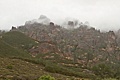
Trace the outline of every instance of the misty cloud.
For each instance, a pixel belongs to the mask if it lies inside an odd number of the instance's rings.
[[[51,21],[56,23],[61,24],[63,20],[64,21],[66,17],[74,18],[77,19],[82,22],[89,21],[90,25],[96,28],[100,29],[104,30],[103,29],[107,30],[112,29],[119,29],[120,24],[119,20],[120,14],[120,8],[119,10],[120,4],[120,0],[0,0],[0,29],[10,29],[12,25],[14,26],[18,26],[23,24],[27,21],[34,19],[37,19],[41,14],[45,15],[51,19]]]

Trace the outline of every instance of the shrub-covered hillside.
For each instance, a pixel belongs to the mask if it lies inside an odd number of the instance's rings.
[[[20,32],[16,31],[12,31],[8,32],[2,35],[2,40],[3,40],[7,43],[11,45],[16,48],[29,49],[33,46],[37,44],[36,43],[35,40],[32,39]]]
[[[32,39],[21,33],[22,32],[10,31],[12,32],[8,32],[1,35],[0,44],[0,55],[3,56],[9,56],[16,57],[14,56],[18,57],[16,56],[21,57],[30,57],[30,53],[29,55],[27,49],[31,48],[32,46],[36,45],[35,41]]]

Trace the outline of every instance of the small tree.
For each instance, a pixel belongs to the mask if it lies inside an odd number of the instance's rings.
[[[93,66],[93,68],[92,69],[95,74],[103,78],[106,78],[113,77],[113,71],[112,73],[111,68],[108,64],[103,63]]]

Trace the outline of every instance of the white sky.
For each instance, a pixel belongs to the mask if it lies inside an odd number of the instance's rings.
[[[120,28],[120,0],[0,0],[0,29],[10,29],[12,25],[13,26],[16,26],[23,25],[25,22],[26,21],[39,18],[39,17],[41,14],[45,15],[49,18],[54,22],[59,23],[61,23],[65,18],[70,17],[78,19],[83,22],[88,21],[91,25],[92,26],[98,29],[106,30],[113,29],[115,30]]]

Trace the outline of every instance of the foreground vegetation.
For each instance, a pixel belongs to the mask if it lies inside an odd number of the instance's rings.
[[[17,79],[26,80],[31,80],[38,79],[41,77],[39,76],[45,75],[49,75],[53,76],[56,80],[61,80],[70,79],[68,80],[73,79],[82,79],[82,78],[71,76],[64,75],[57,73],[53,73],[46,71],[44,66],[39,63],[40,64],[35,64],[38,62],[34,63],[29,61],[19,59],[11,58],[0,58],[0,61],[2,61],[2,63],[0,63],[1,67],[0,65],[0,79],[4,80],[7,79],[17,80],[15,79],[19,80]]]

